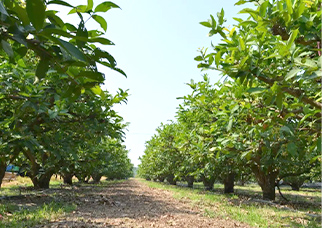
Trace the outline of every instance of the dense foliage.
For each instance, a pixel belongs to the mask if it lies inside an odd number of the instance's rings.
[[[194,60],[202,62],[197,66],[205,70],[210,69],[219,70],[222,75],[231,78],[212,86],[206,75],[203,82],[189,84],[193,91],[190,95],[183,97],[183,103],[178,109],[176,122],[161,126],[156,134],[147,144],[145,154],[141,159],[142,163],[139,168],[139,172],[142,177],[163,181],[161,175],[174,175],[176,179],[190,181],[190,187],[194,179],[202,180],[207,189],[212,189],[216,180],[224,183],[226,193],[233,192],[234,182],[238,179],[242,181],[247,177],[253,176],[261,187],[265,199],[275,200],[275,187],[282,180],[295,184],[304,178],[311,178],[316,174],[320,177],[320,172],[312,172],[321,168],[321,69],[321,21],[320,0],[309,1],[299,0],[267,0],[251,1],[242,0],[235,3],[239,5],[248,2],[253,2],[255,7],[242,9],[240,13],[249,15],[247,19],[234,18],[237,24],[229,27],[225,26],[224,9],[217,14],[217,21],[211,14],[211,19],[201,24],[211,29],[208,35],[220,34],[221,40],[217,45],[213,45],[213,52],[207,53],[205,49]],[[162,141],[166,142],[170,145],[162,146]]]
[[[114,44],[103,36],[106,29],[106,20],[98,14],[119,6],[111,2],[104,2],[93,8],[93,0],[88,0],[87,5],[73,6],[66,2],[53,0],[49,1],[40,0],[10,1],[0,1],[1,45],[0,56],[1,60],[0,77],[0,186],[6,166],[9,162],[22,167],[31,178],[36,188],[48,188],[50,179],[53,174],[60,174],[65,178],[67,183],[71,183],[71,177],[77,175],[82,181],[84,177],[92,176],[97,182],[102,175],[107,175],[111,178],[123,178],[131,176],[132,166],[127,157],[128,152],[122,144],[125,125],[122,118],[113,109],[113,105],[126,102],[127,92],[120,89],[118,93],[114,96],[102,90],[100,86],[104,81],[104,74],[97,69],[98,64],[108,67],[125,75],[123,71],[116,67],[116,61],[108,52],[96,46],[96,42],[102,47]],[[57,11],[49,9],[51,5],[71,8],[69,14],[75,13],[80,17],[77,25],[65,22],[57,15]],[[85,25],[85,16],[99,23],[103,31],[95,30],[88,30]]]

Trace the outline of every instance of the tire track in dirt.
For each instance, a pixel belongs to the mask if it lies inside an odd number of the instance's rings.
[[[171,192],[164,190],[151,188],[135,179],[131,179],[126,181],[103,187],[97,186],[88,187],[82,196],[75,199],[78,206],[77,210],[73,213],[69,214],[65,217],[39,227],[90,227],[94,228],[99,227],[121,227],[132,228],[155,227],[163,228],[170,227],[175,227],[182,228],[187,227],[191,228],[206,227],[222,228],[241,227],[250,227],[250,226],[232,220],[228,220],[217,218],[210,218],[202,216],[203,211],[193,206],[187,201],[185,202],[174,199]]]

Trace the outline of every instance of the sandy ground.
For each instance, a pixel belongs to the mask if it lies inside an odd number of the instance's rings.
[[[178,227],[182,228],[187,227],[192,228],[203,227],[218,227],[222,228],[241,227],[251,227],[233,220],[215,218],[211,218],[203,216],[203,211],[197,207],[193,207],[189,201],[175,200],[169,191],[151,188],[135,179],[132,179],[127,181],[104,187],[96,186],[89,186],[81,189],[77,189],[72,190],[75,194],[69,196],[67,199],[65,195],[62,195],[64,201],[68,200],[73,201],[78,205],[77,210],[70,214],[68,214],[64,217],[45,225],[37,227],[73,227],[77,228],[88,227],[129,227],[133,228],[146,227]]]

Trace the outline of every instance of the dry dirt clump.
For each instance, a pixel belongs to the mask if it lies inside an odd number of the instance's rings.
[[[200,209],[192,207],[189,202],[180,201],[173,198],[171,193],[165,190],[150,188],[136,180],[131,179],[127,181],[103,187],[98,186],[88,187],[85,192],[84,189],[73,199],[78,206],[77,210],[72,213],[65,216],[65,217],[39,227],[93,227],[129,227],[133,228],[146,227],[178,227],[182,228],[187,227],[191,228],[206,227],[230,228],[233,227],[251,227],[236,221],[214,218],[203,217],[203,213]]]

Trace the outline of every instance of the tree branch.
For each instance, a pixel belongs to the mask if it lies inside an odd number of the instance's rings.
[[[299,89],[290,88],[286,87],[282,87],[281,90],[295,97],[300,99],[304,102],[311,105],[312,106],[317,109],[322,109],[322,104],[304,95],[304,91],[303,91]],[[249,71],[249,72],[253,74],[253,76],[262,81],[272,86],[273,86],[276,80],[272,79],[257,75]]]

